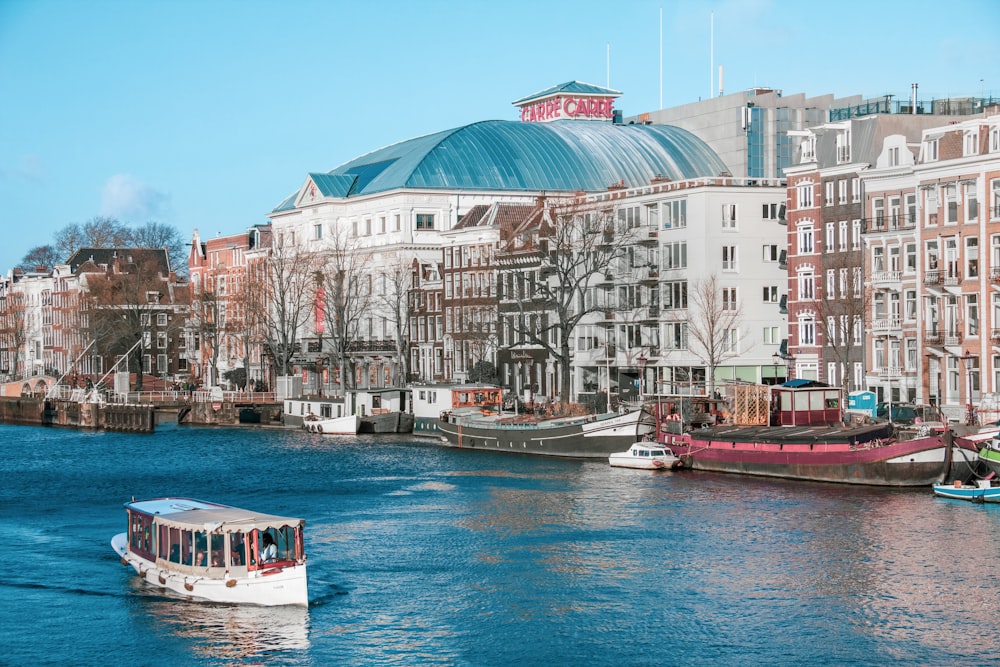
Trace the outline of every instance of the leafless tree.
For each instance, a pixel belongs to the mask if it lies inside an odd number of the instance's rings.
[[[264,344],[275,365],[278,375],[288,375],[291,370],[291,361],[300,344],[300,336],[314,312],[316,296],[316,275],[321,265],[319,257],[290,244],[276,244],[270,248],[262,266],[263,274],[259,284],[263,289],[262,308],[253,316],[260,318],[264,324]]]
[[[325,338],[321,345],[321,353],[328,349],[340,372],[340,391],[353,387],[355,381],[354,362],[351,353],[354,344],[363,337],[362,323],[364,318],[371,315],[371,307],[374,303],[374,277],[371,270],[371,251],[363,248],[349,235],[347,229],[337,229],[330,235],[324,253],[324,261],[317,274],[320,291],[318,306],[321,313]]]
[[[632,241],[627,231],[617,225],[611,211],[584,210],[575,205],[566,205],[554,210],[530,228],[517,231],[513,238],[505,239],[500,255],[530,257],[535,260],[534,269],[515,272],[514,279],[518,312],[516,317],[508,318],[516,340],[508,343],[536,345],[545,350],[555,361],[560,373],[560,401],[569,402],[571,360],[570,343],[573,331],[582,320],[592,313],[607,311],[607,305],[588,298],[587,292],[595,277],[602,276],[614,260],[621,256],[624,247]]]
[[[0,352],[5,353],[6,361],[6,369],[2,371],[13,377],[18,377],[21,363],[21,354],[27,339],[27,327],[24,298],[24,294],[20,292],[9,292],[0,299]]]
[[[409,342],[409,321],[412,312],[410,294],[413,282],[412,278],[411,261],[397,256],[387,257],[388,261],[380,276],[385,288],[376,298],[376,302],[387,315],[390,324],[395,330],[395,354],[398,361],[398,372],[394,380],[402,385],[410,373]]]
[[[715,386],[715,370],[727,360],[739,355],[738,342],[747,333],[740,330],[742,322],[742,310],[735,298],[736,288],[722,286],[717,276],[713,274],[693,285],[690,296],[693,308],[688,312],[689,350],[706,365],[706,389],[709,396],[713,394]]]
[[[49,244],[32,248],[25,254],[18,266],[28,272],[39,268],[43,268],[48,271],[65,258],[60,258],[55,248]]]
[[[90,336],[98,350],[109,356],[129,355],[130,367],[137,369],[136,390],[141,391],[143,387],[143,358],[155,343],[152,339],[154,317],[172,306],[186,302],[188,289],[179,289],[170,281],[174,278],[161,272],[162,265],[155,255],[156,251],[134,250],[127,255],[122,255],[106,271],[86,274],[88,322]],[[186,318],[168,319],[168,325],[175,333],[185,325]]]
[[[849,370],[853,362],[861,361],[863,357],[863,334],[856,337],[856,333],[863,332],[866,314],[871,305],[872,294],[865,290],[861,260],[861,250],[830,254],[823,260],[829,276],[831,271],[836,281],[834,285],[824,284],[822,289],[817,291],[817,298],[812,304],[815,309],[818,328],[823,337],[825,357],[836,362],[841,371],[841,385],[845,396],[849,394],[852,375]]]

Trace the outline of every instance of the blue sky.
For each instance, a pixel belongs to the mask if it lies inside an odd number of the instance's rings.
[[[662,7],[663,107],[710,97],[721,64],[727,93],[762,85],[792,93],[909,97],[911,83],[918,83],[921,98],[1000,93],[1000,2],[993,0],[804,3],[783,0],[657,1],[504,1],[216,1],[0,0],[0,271],[6,272],[32,247],[50,243],[58,228],[105,214],[136,225],[153,220],[173,225],[187,238],[196,227],[203,237],[232,234],[266,221],[267,212],[302,184],[308,172],[329,170],[361,154],[401,140],[486,119],[517,119],[512,100],[573,79],[621,89],[616,107],[631,115],[660,108],[660,11]]]

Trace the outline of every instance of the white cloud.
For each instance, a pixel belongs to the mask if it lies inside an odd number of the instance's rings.
[[[151,220],[163,220],[170,207],[170,196],[154,189],[135,177],[128,174],[117,174],[108,179],[101,191],[101,215],[118,218],[123,221],[145,222]]]

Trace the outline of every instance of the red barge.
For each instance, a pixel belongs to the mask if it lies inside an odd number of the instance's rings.
[[[690,469],[815,481],[878,486],[929,486],[975,466],[977,455],[974,445],[954,436],[947,426],[939,422],[920,423],[904,428],[892,423],[844,417],[840,389],[816,382],[800,380],[770,387],[756,386],[736,387],[730,423],[685,432],[674,415],[660,411],[658,438]]]

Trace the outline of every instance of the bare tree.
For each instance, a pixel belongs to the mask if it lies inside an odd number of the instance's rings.
[[[381,277],[386,289],[375,299],[387,315],[390,323],[395,330],[395,354],[398,361],[398,372],[395,378],[396,383],[405,383],[410,373],[409,342],[409,322],[412,312],[410,294],[413,282],[410,261],[397,257],[392,257],[382,272]]]
[[[692,286],[690,298],[694,307],[689,314],[688,328],[689,334],[689,347],[692,353],[706,365],[706,389],[709,396],[713,394],[715,386],[715,371],[726,360],[738,355],[737,341],[745,334],[740,329],[742,321],[742,311],[735,298],[736,291],[734,287],[722,287],[717,276],[713,274]]]
[[[269,249],[263,268],[264,274],[260,282],[264,297],[261,302],[264,306],[254,315],[264,322],[264,344],[275,365],[276,372],[280,375],[288,375],[291,370],[291,361],[297,350],[301,333],[313,314],[316,296],[316,274],[320,266],[319,257],[288,243],[288,245],[276,245]]]
[[[187,290],[175,290],[171,284],[172,276],[163,274],[163,264],[157,256],[158,251],[145,251],[136,249],[125,255],[119,256],[106,272],[86,274],[86,282],[88,294],[89,326],[91,338],[96,341],[96,347],[105,354],[113,356],[128,355],[130,367],[137,368],[136,390],[141,391],[143,387],[144,355],[153,348],[154,317],[185,298]],[[185,318],[178,318],[172,322],[168,318],[168,325],[178,330],[183,326]],[[167,330],[156,329],[158,333],[168,334]]]
[[[21,360],[21,354],[27,339],[27,327],[24,298],[24,294],[20,292],[8,292],[0,301],[0,352],[5,353],[6,361],[5,368],[0,371],[7,374],[11,377],[18,377]]]
[[[326,340],[321,346],[321,352],[328,348],[340,371],[340,391],[354,387],[354,362],[351,355],[353,344],[362,338],[362,320],[370,314],[370,308],[373,304],[373,277],[370,270],[371,252],[363,248],[349,237],[346,229],[338,229],[330,236],[323,263],[319,270],[317,282],[321,291],[320,307]]]
[[[210,387],[219,383],[218,361],[221,347],[221,339],[225,322],[220,322],[220,305],[216,292],[209,290],[204,290],[196,294],[192,294],[193,299],[191,316],[189,326],[197,335],[203,350],[207,348],[210,373],[208,378],[202,378]]]
[[[518,231],[513,238],[507,239],[502,253],[509,258],[515,255],[532,256],[536,263],[534,270],[520,271],[515,274],[518,316],[508,319],[516,339],[511,343],[536,345],[545,350],[556,362],[560,375],[560,401],[569,402],[571,360],[570,343],[573,331],[582,320],[592,313],[606,311],[606,305],[587,298],[587,292],[595,276],[603,275],[608,266],[623,252],[624,246],[633,241],[625,229],[617,229],[611,212],[584,211],[571,205],[559,209],[554,216],[546,216],[531,228]]]
[[[150,221],[138,227],[129,229],[130,235],[129,246],[144,248],[167,248],[169,257],[184,258],[184,239],[175,227],[155,221]],[[178,273],[187,275],[187,261],[178,261],[175,266],[170,267]]]
[[[45,245],[32,248],[25,254],[20,263],[19,267],[27,271],[35,270],[39,268],[43,268],[48,271],[61,261],[57,251],[52,245]]]
[[[861,250],[830,254],[823,260],[828,276],[832,270],[836,283],[824,285],[813,305],[816,310],[819,331],[823,334],[825,356],[836,362],[841,371],[841,385],[845,396],[849,395],[851,378],[850,364],[863,359],[863,334],[866,315],[871,304],[872,296],[865,288],[861,260]]]
[[[266,303],[263,297],[265,293],[263,277],[258,270],[258,265],[252,262],[247,265],[247,272],[235,284],[231,283],[232,292],[228,301],[224,331],[225,335],[235,340],[242,358],[243,367],[247,373],[248,387],[255,378],[249,376],[252,352],[266,341]]]

